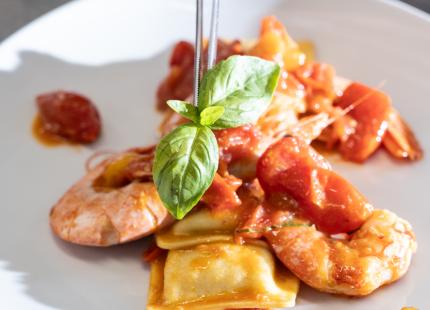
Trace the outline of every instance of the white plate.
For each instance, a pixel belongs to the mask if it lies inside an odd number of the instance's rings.
[[[84,171],[83,165],[87,157],[96,149],[118,149],[155,142],[156,128],[160,118],[154,111],[154,94],[157,84],[166,73],[169,50],[174,42],[181,38],[192,39],[194,27],[194,0],[176,0],[154,1],[148,0],[89,0],[74,2],[54,11],[19,31],[0,46],[0,183],[2,204],[0,218],[0,309],[145,309],[149,268],[140,261],[143,241],[107,249],[84,248],[67,244],[56,239],[49,230],[48,215],[50,207]],[[395,105],[412,124],[428,156],[430,152],[430,17],[399,2],[363,0],[359,1],[332,0],[318,1],[304,0],[276,1],[226,0],[222,2],[221,34],[228,37],[252,37],[257,35],[260,17],[275,13],[287,26],[293,37],[311,39],[317,44],[319,58],[335,65],[340,75],[375,85],[382,80],[387,80],[385,89],[393,98]],[[363,299],[349,299],[322,294],[303,286],[297,301],[299,309],[399,309],[406,304],[429,310],[430,212],[428,206],[429,158],[415,164],[398,164],[381,152],[363,166],[335,161],[336,168],[363,191],[376,207],[390,209],[412,222],[418,237],[419,249],[408,274],[401,280]],[[30,133],[30,125],[35,112],[34,95],[57,88],[74,90],[87,95],[97,103],[103,116],[104,136],[94,147],[76,149],[68,147],[46,148],[35,142]]]

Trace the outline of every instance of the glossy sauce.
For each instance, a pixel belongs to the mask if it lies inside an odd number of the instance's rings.
[[[47,147],[54,147],[62,145],[77,145],[77,144],[69,142],[63,138],[57,135],[53,134],[46,130],[45,129],[40,115],[38,112],[34,118],[32,124],[31,130],[33,136],[37,142]]]

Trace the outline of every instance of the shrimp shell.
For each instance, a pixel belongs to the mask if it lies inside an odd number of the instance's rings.
[[[50,224],[53,232],[63,240],[82,245],[93,246],[108,246],[123,243],[141,238],[152,233],[158,229],[170,224],[173,220],[161,202],[154,184],[150,182],[134,182],[119,188],[96,188],[93,184],[109,164],[118,157],[114,156],[99,164],[67,191],[64,195],[53,207],[50,213]]]
[[[409,223],[386,210],[375,210],[369,219],[355,232],[351,235],[349,240],[336,240],[316,230],[314,226],[308,227],[288,227],[278,231],[272,231],[265,235],[278,257],[296,276],[309,285],[321,291],[337,294],[343,294],[353,296],[363,296],[369,294],[379,287],[397,280],[405,274],[410,264],[412,255],[416,250],[415,236]]]
[[[413,132],[409,126],[406,122],[400,115],[398,111],[393,108],[390,114],[388,122],[388,128],[386,133],[383,138],[382,142],[384,146],[390,154],[396,158],[401,159],[405,159],[413,161],[422,159],[423,155],[423,151],[420,145]]]

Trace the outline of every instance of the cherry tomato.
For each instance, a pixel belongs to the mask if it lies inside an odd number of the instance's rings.
[[[371,213],[372,208],[363,195],[358,192],[350,183],[332,171],[327,161],[301,139],[293,137],[286,137],[268,148],[258,162],[257,167],[257,177],[267,196],[280,193],[288,195],[297,200],[299,208],[303,215],[313,222],[319,230],[332,234],[350,232],[360,227]]]
[[[89,143],[93,142],[99,137],[101,130],[101,119],[96,107],[89,99],[81,95],[75,93],[62,91],[56,91],[37,96],[36,101],[44,130],[50,134],[59,136],[70,142],[79,143]]]

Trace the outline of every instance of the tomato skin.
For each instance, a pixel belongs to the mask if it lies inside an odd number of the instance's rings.
[[[184,100],[193,93],[193,72],[194,52],[194,48],[191,43],[184,41],[179,41],[174,48],[170,58],[170,71],[167,77],[162,81],[157,90],[157,108],[162,111],[167,109],[166,101],[171,99]]]
[[[192,44],[186,41],[179,41],[174,48],[170,58],[169,64],[171,67],[176,66],[186,67],[193,66],[194,58],[194,48]]]
[[[255,157],[256,152],[260,146],[260,142],[263,137],[261,132],[254,126],[249,124],[240,127],[218,130],[214,132],[217,139],[218,144],[220,153],[221,160],[229,162],[241,160],[251,157]]]
[[[340,152],[345,159],[361,163],[363,162],[377,150],[388,127],[388,121],[392,107],[390,98],[384,93],[359,83],[354,82],[345,90],[342,96],[335,101],[334,105],[344,109],[364,98],[348,115],[352,117],[357,123],[355,130],[340,146]]]
[[[287,137],[269,147],[257,163],[257,177],[266,194],[270,195],[280,193],[287,194],[296,200],[304,216],[313,222],[321,231],[332,234],[351,232],[361,226],[371,213],[371,208],[364,196],[359,193],[350,183],[332,171],[327,161],[301,139],[294,137]]]
[[[77,93],[62,91],[56,91],[48,93],[42,94],[36,97],[36,102],[43,125],[45,131],[49,132],[50,134],[59,136],[70,142],[79,143],[92,143],[98,138],[101,132],[101,119],[98,111],[94,104],[87,98]]]
[[[220,162],[219,170],[221,171],[225,170],[239,178],[245,181],[252,181],[255,177],[255,168],[261,148],[263,136],[260,130],[256,126],[248,124],[240,127],[218,130],[214,131],[216,136],[219,148]]]

